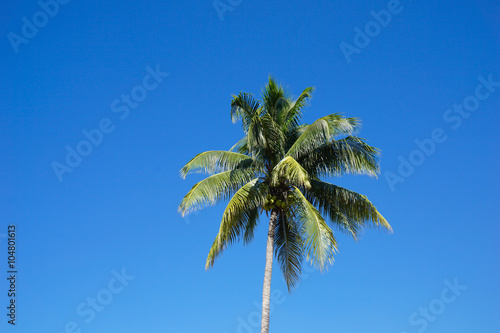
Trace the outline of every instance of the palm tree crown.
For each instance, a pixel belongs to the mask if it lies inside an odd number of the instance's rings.
[[[252,94],[243,93],[233,96],[231,104],[231,117],[233,122],[242,121],[244,137],[228,151],[208,151],[197,155],[181,169],[183,179],[189,172],[204,172],[211,176],[196,184],[182,200],[179,210],[183,216],[193,210],[225,200],[229,200],[221,221],[219,231],[208,254],[206,269],[210,267],[227,246],[240,239],[247,243],[251,241],[260,215],[265,211],[270,217],[271,248],[279,263],[289,290],[293,289],[299,281],[303,259],[321,270],[333,263],[337,245],[331,226],[356,238],[365,225],[385,227],[389,232],[392,228],[375,207],[365,196],[321,180],[320,177],[337,177],[348,173],[375,176],[379,173],[378,150],[356,135],[359,124],[357,118],[346,118],[339,114],[331,114],[321,118],[309,125],[300,123],[303,110],[314,88],[306,88],[296,100],[292,99],[276,81],[270,78],[262,93],[262,100],[257,100]]]

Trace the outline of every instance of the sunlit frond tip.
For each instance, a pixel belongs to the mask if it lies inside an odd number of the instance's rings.
[[[248,166],[252,159],[252,158],[246,155],[235,152],[227,151],[218,151],[209,151],[198,154],[185,165],[180,171],[181,178],[185,178],[190,172],[212,174],[218,172],[234,170],[239,167]],[[245,165],[244,162],[248,162]]]

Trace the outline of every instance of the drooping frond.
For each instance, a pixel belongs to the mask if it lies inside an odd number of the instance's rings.
[[[355,134],[358,129],[360,125],[359,119],[350,117],[351,118],[345,118],[340,114],[336,113],[330,115],[326,117],[329,124],[330,131],[332,136],[345,135],[350,135]]]
[[[207,269],[211,267],[218,256],[226,247],[235,241],[244,234],[246,226],[253,224],[257,217],[254,211],[264,204],[268,191],[267,187],[260,183],[258,177],[247,183],[236,192],[230,200],[224,212],[218,233],[207,258],[206,265]],[[245,236],[250,239],[252,235],[249,234]]]
[[[256,170],[249,168],[247,169],[239,169],[231,171],[226,171],[210,176],[199,182],[189,191],[183,199],[179,207],[179,211],[183,217],[188,213],[208,205],[214,205],[220,201],[228,198],[242,186],[256,177]]]
[[[378,157],[380,152],[375,148],[370,146],[362,139],[357,137],[349,136],[342,139],[328,142],[303,154],[298,158],[298,162],[308,171],[311,176],[340,176],[347,173],[356,174],[365,174],[376,177],[379,172]]]
[[[231,117],[233,124],[242,119],[244,133],[247,133],[251,122],[256,116],[258,117],[261,111],[260,102],[254,98],[252,94],[240,92],[238,95],[234,95],[231,104]]]
[[[271,182],[272,186],[279,186],[281,182],[285,181],[287,183],[295,186],[308,188],[310,185],[309,176],[306,170],[294,159],[290,156],[287,156],[278,163],[272,171]]]
[[[292,217],[283,212],[280,212],[276,221],[274,241],[275,249],[275,254],[279,263],[289,291],[290,291],[296,287],[300,280],[303,255],[303,244],[297,224],[293,221]]]
[[[378,212],[375,206],[370,202],[366,196],[357,193],[329,183],[318,180],[311,180],[311,187],[305,190],[305,197],[334,223],[340,230],[348,233],[357,239],[359,232],[363,227],[368,226],[382,227],[391,232],[392,228],[382,215]]]
[[[357,127],[358,123],[355,118],[345,118],[338,114],[331,114],[317,120],[306,128],[286,154],[297,159],[306,154],[315,148],[327,143],[337,135],[348,135],[354,133]]]
[[[263,127],[262,121],[262,117],[256,116],[250,120],[248,129],[247,138],[247,144],[249,148],[255,150],[266,146],[267,142],[266,133]]]
[[[304,239],[304,253],[308,261],[322,272],[329,264],[333,264],[335,251],[337,251],[337,244],[332,231],[323,218],[318,210],[311,204],[296,186],[291,194],[295,202],[293,214],[297,222],[300,226],[302,235],[302,239]]]
[[[306,128],[303,132],[294,143],[290,149],[288,150],[287,155],[296,158],[300,157],[303,154],[323,144],[324,144],[330,140],[331,134],[330,135],[329,125],[326,119],[320,118]]]
[[[248,219],[245,227],[245,231],[243,236],[243,240],[244,244],[248,244],[253,240],[254,236],[254,230],[258,223],[260,213],[262,209],[260,207],[256,206],[256,207],[249,209],[248,215]]]
[[[245,168],[250,166],[253,161],[251,157],[243,154],[229,151],[207,151],[197,155],[186,164],[180,171],[182,178],[185,178],[188,173],[195,172],[211,174],[219,172],[234,170],[240,168]]]

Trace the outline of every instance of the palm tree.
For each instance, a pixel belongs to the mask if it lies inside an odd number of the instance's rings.
[[[208,151],[197,155],[180,170],[182,178],[192,171],[206,173],[210,176],[196,184],[183,199],[178,210],[183,215],[207,205],[213,205],[224,200],[229,200],[223,215],[219,230],[206,260],[206,269],[212,267],[216,258],[231,244],[241,239],[246,243],[252,241],[259,217],[265,211],[269,219],[263,291],[261,333],[269,333],[270,291],[273,259],[275,255],[281,267],[289,292],[298,284],[304,259],[322,271],[333,262],[337,244],[332,230],[325,220],[326,218],[334,228],[347,233],[356,239],[364,226],[368,225],[385,228],[391,232],[390,225],[365,196],[333,184],[320,180],[320,177],[337,177],[348,173],[375,176],[379,173],[378,149],[370,146],[356,134],[359,123],[356,118],[346,118],[336,113],[321,118],[309,125],[300,123],[303,109],[310,98],[313,88],[306,88],[294,101],[277,82],[271,78],[262,91],[262,100],[256,100],[252,94],[243,93],[233,96],[231,104],[231,116],[233,123],[241,120],[245,136],[228,151]]]

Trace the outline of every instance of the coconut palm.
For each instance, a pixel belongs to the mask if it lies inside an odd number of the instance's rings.
[[[265,212],[269,219],[263,291],[261,332],[269,332],[270,293],[273,257],[277,258],[289,291],[296,287],[300,278],[302,264],[304,260],[322,271],[333,262],[337,244],[331,227],[346,233],[357,239],[362,228],[366,226],[382,227],[391,230],[390,225],[365,196],[322,180],[319,177],[337,177],[348,173],[375,176],[379,173],[378,150],[356,135],[359,124],[357,118],[346,118],[339,114],[331,114],[321,118],[309,125],[300,123],[303,110],[311,96],[313,88],[306,88],[294,101],[272,77],[262,91],[261,101],[248,93],[240,93],[234,96],[231,103],[231,117],[233,122],[242,121],[244,137],[228,151],[208,151],[197,155],[180,170],[183,178],[190,172],[204,172],[210,176],[196,184],[183,199],[178,210],[183,215],[207,205],[214,205],[221,201],[229,200],[222,217],[218,233],[209,252],[205,269],[212,267],[217,257],[230,245],[241,238],[245,244],[251,242],[260,216]]]

